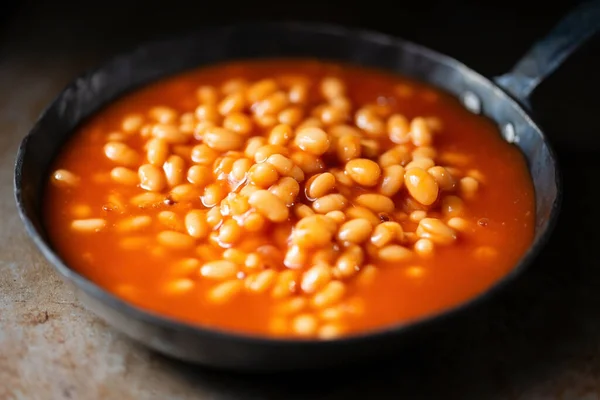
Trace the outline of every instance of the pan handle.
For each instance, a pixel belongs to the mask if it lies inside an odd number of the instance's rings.
[[[493,79],[496,83],[528,107],[531,94],[540,83],[551,74],[576,50],[587,40],[600,30],[600,0],[584,1],[567,14],[547,35],[532,46],[529,50],[515,65],[512,70]]]

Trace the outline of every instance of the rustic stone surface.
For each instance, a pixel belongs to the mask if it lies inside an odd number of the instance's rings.
[[[123,399],[355,399],[409,398],[414,399],[532,399],[599,400],[600,393],[600,259],[594,246],[600,237],[596,224],[600,219],[595,192],[600,168],[588,155],[560,151],[567,185],[564,211],[555,235],[547,249],[528,274],[508,292],[463,320],[460,330],[446,332],[434,347],[408,354],[384,368],[306,375],[249,377],[205,370],[165,359],[129,341],[83,308],[70,289],[39,254],[26,235],[16,213],[12,191],[13,162],[18,144],[42,109],[72,77],[113,50],[97,36],[95,42],[76,42],[77,33],[84,24],[75,24],[75,30],[59,29],[62,25],[42,18],[35,19],[39,35],[28,32],[33,17],[25,15],[10,26],[0,51],[0,218],[0,399]],[[45,46],[58,38],[65,42],[51,51]]]

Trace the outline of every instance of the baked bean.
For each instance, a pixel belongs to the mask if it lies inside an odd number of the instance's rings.
[[[138,173],[140,181],[140,187],[146,190],[151,191],[158,192],[162,190],[166,185],[166,180],[162,170],[154,165],[148,164],[144,164],[138,169]]]
[[[417,147],[412,153],[413,160],[417,160],[423,158],[427,158],[432,160],[436,158],[437,154],[437,152],[434,147],[427,146],[423,146],[421,147]]]
[[[158,193],[147,192],[149,193],[143,193],[133,197],[130,202],[134,205],[141,208],[149,207],[157,205],[163,202],[164,196]],[[123,208],[122,206],[118,206],[118,208]]]
[[[307,152],[318,156],[324,154],[329,148],[330,143],[328,135],[322,129],[315,127],[298,128],[295,138],[295,144],[301,149]]]
[[[303,84],[295,84],[289,89],[288,97],[291,103],[299,104],[306,103],[308,96],[308,87]]]
[[[207,223],[205,213],[199,210],[191,210],[186,214],[185,219],[185,227],[189,235],[197,239],[201,239],[206,237],[210,231],[210,227]]]
[[[466,219],[458,217],[453,217],[453,218],[448,219],[447,224],[449,227],[458,231],[465,232],[469,230],[470,226],[469,222]]]
[[[315,294],[312,298],[312,304],[315,308],[322,309],[328,307],[337,303],[342,299],[346,291],[345,285],[339,281],[331,281],[322,289]]]
[[[442,213],[447,217],[463,216],[464,212],[464,203],[461,198],[453,195],[448,195],[450,196],[446,196],[442,199],[441,206]]]
[[[413,168],[419,168],[427,171],[429,169],[434,167],[435,163],[432,159],[422,157],[422,158],[415,159],[406,165],[406,170]]]
[[[176,202],[188,202],[196,200],[200,197],[200,191],[194,185],[190,184],[182,184],[174,187],[170,191],[169,195],[172,200]]]
[[[355,117],[355,122],[356,126],[363,130],[368,134],[373,136],[378,137],[384,134],[386,129],[385,124],[371,109],[367,108],[361,108],[356,112]]]
[[[347,278],[351,277],[357,273],[362,265],[364,261],[364,253],[361,247],[356,245],[353,245],[346,248],[342,253],[336,262],[334,275],[339,278]]]
[[[294,207],[294,214],[297,218],[301,219],[315,214],[313,210],[308,206],[305,204],[296,204]]]
[[[340,228],[337,236],[340,241],[346,241],[359,244],[365,241],[369,238],[373,228],[372,224],[366,219],[353,219],[343,224]]]
[[[163,165],[164,174],[169,185],[171,187],[177,186],[183,182],[185,175],[185,162],[182,157],[175,155],[171,155]]]
[[[228,130],[233,132],[239,135],[246,136],[252,132],[253,128],[253,123],[252,119],[245,114],[238,112],[230,112],[225,118],[223,122],[223,127]]]
[[[194,113],[196,118],[200,121],[204,121],[214,123],[218,123],[221,118],[218,108],[216,104],[212,104],[206,103],[208,104],[201,104],[196,108]]]
[[[230,245],[236,243],[242,237],[243,231],[234,219],[228,219],[223,223],[219,229],[219,239],[220,243],[222,243],[226,245]]]
[[[303,120],[296,128],[296,132],[303,129],[311,127],[312,128],[323,128],[323,124],[319,118],[311,117]]]
[[[249,171],[253,163],[249,159],[245,158],[241,158],[232,163],[232,165],[230,174],[234,181],[238,182],[242,182],[246,180],[248,171]]]
[[[368,208],[360,206],[355,206],[353,207],[349,207],[346,211],[347,220],[348,219],[363,218],[369,221],[373,226],[378,225],[381,221],[379,217]]]
[[[389,262],[399,262],[408,260],[412,257],[413,253],[408,249],[400,245],[395,245],[394,244],[385,246],[378,251],[378,256],[381,260]]]
[[[268,96],[263,100],[253,106],[253,112],[258,115],[270,115],[277,114],[281,111],[288,105],[289,101],[287,96],[285,92],[281,91],[276,91],[278,92],[273,93]]]
[[[284,146],[288,144],[288,142],[292,139],[293,135],[293,130],[291,125],[282,123],[273,127],[269,135],[268,139],[268,143],[272,145],[280,146]]]
[[[224,128],[213,127],[206,130],[203,139],[207,146],[215,150],[220,151],[236,150],[242,148],[244,143],[244,137]]]
[[[277,273],[273,270],[269,269],[270,270],[265,270],[253,275],[248,276],[245,281],[246,288],[252,292],[263,293],[269,290],[275,281],[277,277]]]
[[[298,271],[290,270],[285,270],[279,274],[273,288],[272,287],[271,293],[272,297],[279,299],[286,297],[292,294],[296,289],[296,282],[298,278]]]
[[[178,279],[169,282],[163,287],[163,291],[167,294],[172,295],[176,295],[184,293],[189,291],[193,289],[194,285],[194,281],[186,278]]]
[[[201,144],[193,147],[192,150],[191,157],[193,162],[199,164],[206,165],[210,165],[216,160],[219,155],[219,153],[205,144]]]
[[[456,235],[455,231],[443,223],[441,220],[433,218],[425,218],[420,221],[416,232],[419,237],[429,239],[437,244],[447,244],[451,243],[456,239]]]
[[[277,171],[271,164],[267,163],[261,163],[259,164],[254,164],[248,172],[248,181],[252,184],[262,188],[266,188],[274,184],[279,179],[279,175]]]
[[[237,92],[245,91],[249,85],[245,79],[241,78],[232,78],[224,82],[221,86],[221,91],[224,95],[228,95]]]
[[[420,222],[423,219],[427,217],[427,212],[423,210],[416,210],[412,212],[411,212],[409,216],[409,220],[416,223]]]
[[[362,194],[356,197],[355,202],[359,205],[367,208],[377,213],[390,213],[394,210],[395,206],[393,201],[388,197],[378,194],[368,193],[366,194]]]
[[[337,224],[340,225],[344,222],[345,222],[346,218],[345,214],[341,211],[337,210],[336,211],[332,211],[324,215],[328,218],[332,220]]]
[[[194,127],[193,133],[192,135],[194,139],[198,141],[202,141],[205,133],[208,129],[217,126],[217,124],[213,122],[209,121],[203,120],[197,122]]]
[[[422,204],[427,205],[433,204],[437,199],[439,191],[438,185],[434,178],[423,169],[415,167],[416,168],[407,169],[405,173],[405,184],[408,191],[413,198]]]
[[[224,116],[228,116],[233,113],[238,113],[242,111],[245,107],[245,98],[243,93],[239,92],[235,92],[228,95],[219,103],[218,108],[219,113]]]
[[[324,125],[328,126],[338,124],[345,122],[348,118],[348,113],[344,110],[340,108],[336,107],[332,105],[326,105],[321,111],[320,118]]]
[[[344,96],[346,91],[345,85],[341,79],[334,77],[326,77],[321,82],[321,93],[325,98],[329,100],[340,97]]]
[[[123,166],[130,167],[138,167],[140,160],[140,158],[137,152],[125,144],[118,142],[108,142],[104,147],[104,152],[107,158],[114,162]]]
[[[71,226],[72,229],[78,232],[87,233],[95,233],[99,232],[104,229],[107,225],[107,221],[103,219],[99,218],[92,218],[90,219],[84,219],[76,220],[72,221]]]
[[[140,114],[132,114],[124,118],[121,125],[121,129],[126,133],[134,133],[140,130],[144,122],[144,117]]]
[[[411,159],[411,154],[401,145],[400,145],[385,152],[379,156],[378,160],[378,164],[383,168],[395,165],[406,165]]]
[[[444,152],[438,157],[441,164],[446,164],[454,166],[463,167],[470,163],[470,157],[464,154],[454,152],[450,152],[446,151],[448,152]]]
[[[327,172],[326,173],[318,174],[309,180],[308,185],[306,189],[306,196],[312,199],[316,199],[324,196],[333,190],[335,186],[335,177],[331,173]]]
[[[377,157],[379,155],[380,151],[380,145],[377,140],[373,139],[361,139],[361,152],[364,158],[368,158],[368,159]]]
[[[310,294],[316,292],[326,285],[331,280],[331,276],[330,267],[325,264],[317,264],[312,267],[303,274],[300,286],[303,291]]]
[[[378,182],[381,175],[381,170],[378,164],[370,160],[362,158],[354,159],[347,162],[345,168],[346,173],[357,183],[363,186],[375,186]]]
[[[159,222],[167,227],[172,230],[180,231],[184,231],[186,228],[184,224],[179,215],[172,211],[160,211],[157,216]]]
[[[341,326],[336,324],[330,323],[331,324],[326,324],[320,327],[318,331],[318,336],[320,339],[329,340],[337,338],[343,334],[345,330]]]
[[[237,266],[233,263],[229,261],[222,260],[219,260],[206,263],[200,268],[200,275],[206,278],[222,280],[230,279],[235,277],[238,271]]]
[[[336,153],[340,161],[345,162],[360,157],[361,153],[361,142],[360,137],[348,135],[344,135],[339,138],[336,143]]]
[[[393,165],[383,169],[382,178],[380,184],[379,182],[378,190],[383,196],[391,197],[398,193],[402,187],[404,183],[404,177],[405,169],[400,165]]]
[[[148,114],[151,118],[160,123],[167,124],[175,121],[177,117],[177,112],[169,107],[163,106],[156,106],[149,110]]]
[[[265,129],[270,129],[274,127],[277,123],[278,121],[276,116],[270,114],[258,115],[255,114],[253,117],[253,121],[258,125],[258,127]]]
[[[472,177],[467,176],[460,179],[459,184],[459,188],[460,192],[464,198],[468,199],[472,199],[475,195],[479,187],[479,182]]]
[[[150,164],[158,166],[162,166],[166,160],[168,156],[169,152],[169,147],[167,143],[164,139],[154,138],[148,142],[147,147],[147,159]]]
[[[191,237],[185,234],[175,231],[163,231],[158,234],[157,239],[160,244],[167,247],[171,248],[175,250],[181,250],[188,249],[194,246],[195,240]]]
[[[434,244],[431,240],[424,238],[416,241],[414,245],[414,249],[419,255],[424,257],[428,256],[432,254],[434,250]]]
[[[266,218],[274,222],[281,222],[287,220],[289,215],[289,211],[284,202],[278,197],[267,190],[258,190],[251,195],[249,199],[249,204],[252,206],[261,214]]]
[[[389,138],[393,143],[400,144],[408,143],[411,140],[409,123],[408,119],[404,116],[400,114],[395,114],[390,116],[387,122],[387,130]]]
[[[274,194],[287,204],[287,206],[291,206],[296,199],[300,190],[300,186],[296,180],[290,177],[283,177],[276,184],[269,188],[269,191]]]
[[[216,286],[209,291],[208,298],[212,303],[217,304],[222,304],[226,303],[231,300],[236,296],[243,290],[244,286],[243,282],[239,280],[231,280],[226,282],[221,283]]]
[[[118,222],[116,225],[117,230],[124,232],[132,232],[144,229],[151,225],[152,221],[151,217],[143,215],[145,216],[137,216],[128,218],[124,220]]]
[[[114,141],[116,142],[123,141],[127,140],[127,136],[124,134],[118,131],[116,131],[109,133],[107,136],[107,141]]]
[[[372,264],[367,264],[362,267],[356,280],[357,285],[363,287],[371,285],[375,279],[378,271],[377,267]]]
[[[200,103],[205,104],[213,104],[217,103],[219,96],[217,89],[214,86],[206,85],[204,86],[200,86],[196,91],[196,97]]]
[[[303,314],[296,317],[293,321],[292,325],[295,333],[300,336],[309,336],[313,335],[316,331],[318,327],[318,323],[316,318],[312,315],[308,314]]]
[[[206,216],[206,220],[209,225],[214,228],[218,227],[222,222],[223,221],[223,217],[221,213],[219,208],[215,207],[213,207],[207,212]]]
[[[211,173],[207,166],[201,165],[193,165],[188,169],[187,174],[187,180],[192,184],[199,187],[203,187],[211,181]]]
[[[58,169],[53,173],[52,178],[53,183],[61,187],[73,187],[77,185],[80,181],[79,177],[73,173],[64,169]]]
[[[249,103],[255,103],[265,99],[270,95],[280,89],[274,79],[263,79],[251,85],[246,92]]]
[[[275,310],[275,314],[288,316],[296,314],[306,309],[308,305],[308,301],[303,297],[293,297],[282,302],[276,306]]]
[[[294,126],[298,125],[301,121],[303,116],[303,110],[298,107],[293,106],[287,108],[283,110],[279,113],[277,118],[279,123],[288,125],[289,126]]]
[[[432,135],[429,126],[424,118],[418,117],[412,120],[410,124],[410,136],[412,141],[415,146],[427,146],[431,145],[432,141]]]
[[[157,124],[152,127],[152,136],[158,139],[161,139],[170,144],[184,144],[188,142],[190,136],[180,131],[178,127],[174,125],[161,124]]]
[[[290,159],[301,169],[303,173],[309,175],[319,173],[325,169],[325,165],[322,158],[316,155],[303,151],[296,151],[290,155]]]
[[[319,247],[324,246],[330,243],[336,228],[335,223],[331,224],[333,221],[329,220],[322,216],[318,215],[306,216],[298,222],[292,234],[292,243],[303,248]]]
[[[275,145],[267,144],[269,145],[264,145],[257,148],[255,152],[253,153],[253,157],[256,163],[262,163],[266,161],[270,156],[275,155],[280,155],[287,156],[288,152],[287,148],[279,145]]]
[[[283,176],[289,176],[291,172],[294,167],[294,163],[288,158],[280,154],[271,154],[266,160],[266,162],[274,167],[277,171],[277,172]]]
[[[445,191],[449,191],[455,188],[455,182],[453,178],[444,167],[438,166],[430,167],[427,172],[434,178],[437,183],[440,190]]]
[[[395,241],[401,241],[403,238],[403,230],[401,225],[396,222],[388,221],[376,226],[370,238],[370,242],[377,247],[383,247]]]
[[[220,184],[214,183],[205,187],[204,192],[201,198],[202,203],[206,207],[213,207],[226,197],[227,194],[224,188]]]
[[[319,198],[314,201],[312,206],[314,211],[321,214],[325,214],[332,211],[344,209],[348,203],[346,198],[340,194],[329,194]]]

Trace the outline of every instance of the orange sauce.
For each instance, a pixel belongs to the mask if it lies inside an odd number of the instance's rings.
[[[183,113],[194,109],[197,104],[195,91],[201,85],[220,85],[228,79],[239,77],[252,80],[287,74],[307,76],[315,82],[330,73],[342,77],[348,85],[348,98],[356,104],[384,102],[407,117],[434,116],[444,125],[433,144],[439,154],[454,153],[466,156],[467,164],[460,167],[465,171],[476,170],[482,176],[480,188],[475,198],[466,202],[467,213],[463,216],[471,223],[471,229],[461,234],[455,244],[436,247],[433,257],[415,260],[406,265],[377,264],[378,272],[371,284],[359,287],[352,279],[346,283],[350,297],[360,300],[363,313],[346,321],[348,333],[364,331],[421,318],[459,304],[481,293],[511,271],[532,242],[534,233],[534,190],[524,158],[517,148],[504,142],[494,122],[469,112],[454,98],[436,89],[402,77],[371,70],[311,61],[263,61],[227,64],[191,71],[156,82],[126,95],[102,109],[79,127],[57,158],[54,167],[69,170],[81,178],[81,186],[66,190],[49,184],[44,198],[46,226],[54,248],[68,265],[105,289],[146,310],[189,323],[252,334],[269,335],[269,319],[275,304],[269,294],[242,293],[229,303],[216,306],[205,299],[206,291],[215,284],[198,279],[194,289],[176,296],[164,292],[161,288],[176,272],[172,269],[178,260],[196,256],[195,250],[161,251],[154,240],[132,251],[118,246],[124,235],[110,228],[92,235],[75,235],[71,228],[75,209],[82,206],[94,217],[106,219],[110,227],[124,216],[106,209],[107,196],[112,193],[128,198],[143,192],[142,188],[117,185],[110,180],[109,172],[115,166],[103,153],[107,134],[120,129],[122,118],[131,113],[147,113],[148,109],[157,105],[167,106]],[[183,216],[193,206],[181,203],[140,210],[133,206],[127,209],[126,215],[149,215],[155,220],[159,211],[171,210]],[[154,236],[163,230],[156,221],[141,233],[129,236]],[[128,141],[129,146],[143,154],[143,140],[138,137]],[[403,221],[404,231],[414,231],[416,223]]]

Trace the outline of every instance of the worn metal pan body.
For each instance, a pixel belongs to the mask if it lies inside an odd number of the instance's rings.
[[[484,77],[457,61],[424,47],[385,35],[320,24],[288,23],[238,25],[206,30],[190,36],[148,44],[126,55],[122,55],[74,80],[47,108],[20,146],[15,168],[15,196],[21,217],[31,238],[43,254],[65,279],[73,284],[84,303],[118,330],[160,352],[184,360],[214,367],[250,371],[261,371],[314,368],[346,364],[391,354],[403,348],[416,345],[416,338],[426,338],[429,331],[443,329],[445,325],[504,288],[520,276],[540,250],[550,234],[559,210],[561,190],[555,157],[543,133],[528,114],[527,98],[535,86],[583,41],[597,30],[600,19],[599,2],[586,3],[566,17],[547,39],[534,46],[512,72],[494,81]],[[389,327],[379,331],[330,341],[278,340],[246,336],[180,323],[137,308],[113,296],[65,264],[50,246],[42,221],[41,208],[44,183],[48,176],[50,164],[63,144],[83,120],[124,93],[157,79],[189,69],[230,60],[269,57],[307,57],[340,61],[392,71],[427,82],[460,98],[471,111],[487,116],[498,124],[505,139],[519,147],[527,158],[536,193],[536,231],[534,243],[511,273],[480,296],[458,307],[407,325]]]

